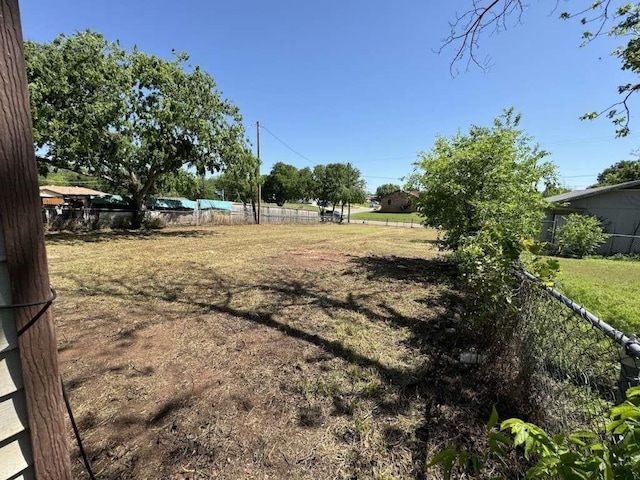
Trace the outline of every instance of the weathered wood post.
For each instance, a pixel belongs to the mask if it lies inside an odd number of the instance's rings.
[[[29,326],[31,320],[44,306],[51,296],[47,267],[42,220],[42,208],[39,196],[37,170],[34,150],[18,0],[0,0],[0,305],[33,304],[33,306],[0,309],[0,480],[15,477],[64,480],[71,479],[69,454],[64,419],[64,407],[58,371],[56,338],[50,309]]]

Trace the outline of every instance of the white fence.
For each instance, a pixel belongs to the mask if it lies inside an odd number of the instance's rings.
[[[88,226],[93,228],[106,227],[123,227],[134,217],[134,212],[130,210],[79,208],[44,206],[43,211],[43,221],[49,228],[56,229],[68,228],[69,224]],[[253,208],[250,204],[234,203],[231,211],[214,209],[194,210],[149,210],[148,215],[152,218],[160,218],[166,225],[208,225],[249,224],[256,223]],[[260,217],[261,223],[277,224],[288,223],[298,223],[311,224],[320,222],[319,211],[266,206],[260,208]]]

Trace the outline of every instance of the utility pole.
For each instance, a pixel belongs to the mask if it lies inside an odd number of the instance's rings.
[[[0,308],[0,360],[0,384],[0,425],[0,478],[72,479],[64,415],[64,405],[58,366],[56,338],[52,311],[49,307],[52,300],[45,249],[41,201],[39,196],[37,167],[34,149],[31,119],[18,0],[0,0],[0,118]]]
[[[350,162],[348,163],[347,164],[347,176],[348,198],[348,213],[347,217],[348,221],[347,223],[350,223],[351,198],[351,166]]]
[[[257,132],[257,163],[256,170],[257,190],[258,194],[257,203],[257,224],[259,225],[261,222],[261,193],[260,162],[261,164],[260,155],[260,122],[258,121],[256,122]]]

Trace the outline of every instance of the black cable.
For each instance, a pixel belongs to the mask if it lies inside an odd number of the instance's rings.
[[[261,124],[259,127],[267,132],[278,141],[291,151],[297,155],[310,163],[315,166],[319,165],[315,162],[314,162],[304,155],[294,149],[268,129],[268,128]]]
[[[52,287],[50,287],[52,294],[50,298],[46,300],[28,303],[16,304],[4,305],[0,305],[0,309],[6,309],[23,308],[41,305],[46,304],[46,309],[57,297],[57,291]]]
[[[31,326],[35,324],[38,319],[42,317],[42,316],[48,309],[52,305],[53,301],[57,298],[57,292],[51,286],[52,296],[35,316],[17,332],[17,336],[19,337],[28,330]],[[20,308],[39,305],[43,303],[41,302],[39,303],[26,304],[14,305],[10,308]],[[6,305],[2,307],[7,308]]]
[[[89,476],[90,480],[95,480],[95,477],[92,471],[90,464],[83,446],[79,431],[76,424],[69,401],[61,377],[60,381],[63,397],[65,404],[79,449],[81,455],[86,469]]]

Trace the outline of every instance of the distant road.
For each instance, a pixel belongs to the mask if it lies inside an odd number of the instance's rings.
[[[376,210],[374,208],[366,207],[361,207],[355,208],[357,207],[352,207],[351,210],[351,214],[358,213],[372,212]],[[347,208],[345,208],[344,214],[345,218],[347,214]]]
[[[418,222],[413,222],[385,221],[360,220],[356,219],[352,219],[350,223],[352,225],[364,224],[367,225],[387,226],[391,227],[410,228],[425,228]],[[347,224],[346,214],[343,223]]]

